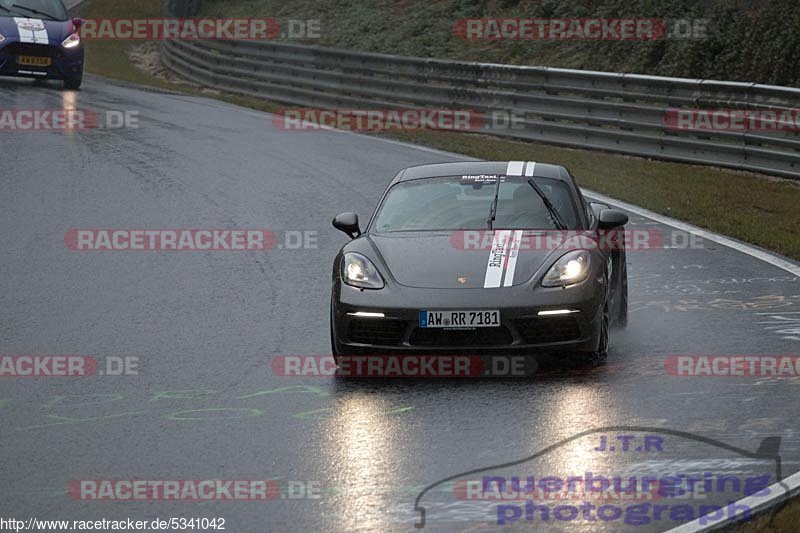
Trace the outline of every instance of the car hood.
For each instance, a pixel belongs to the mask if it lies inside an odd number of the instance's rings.
[[[559,251],[551,249],[524,249],[516,251],[502,250],[503,239],[511,241],[514,232],[509,231],[485,232],[481,239],[482,245],[466,248],[460,244],[464,240],[452,233],[423,233],[371,234],[369,239],[393,278],[402,285],[419,288],[438,288],[469,289],[496,288],[520,285],[529,281]]]
[[[14,16],[3,14],[0,18],[0,33],[6,38],[5,45],[9,42],[17,42],[41,44],[59,44],[77,29],[71,20],[61,21],[42,20],[34,17]]]

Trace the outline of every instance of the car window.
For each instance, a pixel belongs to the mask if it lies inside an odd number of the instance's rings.
[[[45,20],[68,20],[68,14],[60,0],[0,0],[0,4],[8,10],[0,10],[5,15],[9,11],[22,17],[35,18]]]
[[[496,187],[497,176],[452,176],[415,180],[396,184],[389,191],[377,214],[373,229],[379,232],[485,229]],[[542,200],[525,178],[512,178],[502,177],[493,229],[552,229],[557,227]],[[569,229],[576,228],[579,219],[570,190],[563,181],[546,178],[535,178],[539,186],[558,212]]]

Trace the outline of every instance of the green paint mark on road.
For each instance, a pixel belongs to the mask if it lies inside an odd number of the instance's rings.
[[[256,417],[263,416],[263,411],[259,409],[241,408],[208,408],[204,409],[198,409],[181,411],[163,417],[168,420],[178,420],[183,421],[190,420],[194,421],[215,420],[235,419],[249,417]],[[241,416],[213,416],[209,417],[203,416],[187,416],[196,413],[222,412],[224,411],[235,411],[242,412]]]
[[[389,415],[394,414],[400,414],[402,413],[411,411],[415,409],[414,407],[398,407],[384,412],[383,414]]]
[[[188,389],[186,390],[160,391],[155,393],[155,395],[149,400],[152,401],[167,399],[198,400],[207,398],[213,396],[218,395],[221,391],[212,389]]]
[[[243,396],[237,397],[237,399],[246,399],[271,394],[294,393],[306,393],[315,394],[319,396],[329,396],[329,393],[324,389],[320,387],[308,385],[296,385],[294,386],[290,386],[261,391]]]
[[[46,427],[69,424],[75,424],[89,422],[96,422],[114,419],[129,416],[133,416],[147,413],[147,411],[133,411],[131,412],[125,412],[112,415],[107,415],[85,418],[77,418],[60,416],[51,414],[45,415],[46,418],[54,419],[63,421],[48,423],[23,427],[16,430],[21,431]]]
[[[100,393],[98,394],[66,395],[61,395],[51,396],[49,400],[44,403],[42,407],[49,408],[59,406],[71,407],[87,405],[95,405],[107,403],[111,403],[123,400],[126,397],[120,393],[112,393],[106,394]]]
[[[326,415],[333,412],[333,408],[320,408],[322,409],[317,409],[306,411],[293,415],[293,417],[299,419],[303,420],[314,419],[321,419],[328,418],[325,416],[316,416],[324,414]]]

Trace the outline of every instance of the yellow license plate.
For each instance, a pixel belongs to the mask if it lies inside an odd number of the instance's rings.
[[[20,55],[18,59],[18,64],[22,65],[31,66],[39,66],[46,67],[51,65],[52,59],[48,57],[32,56],[24,56]]]

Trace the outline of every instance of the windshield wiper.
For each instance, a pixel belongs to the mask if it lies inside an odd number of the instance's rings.
[[[550,215],[553,221],[556,225],[558,229],[564,230],[568,229],[560,215],[544,192],[541,189],[534,181],[533,178],[528,180],[528,184],[535,190],[542,200]]]
[[[31,13],[50,18],[51,19],[56,21],[57,17],[48,13],[35,9],[17,4],[11,4],[11,6],[16,8],[25,10]]]
[[[490,215],[487,221],[488,229],[491,231],[493,228],[493,223],[496,218],[497,208],[499,196],[499,192],[501,180],[501,176],[498,175],[497,182],[493,199],[492,203],[490,206]]]

